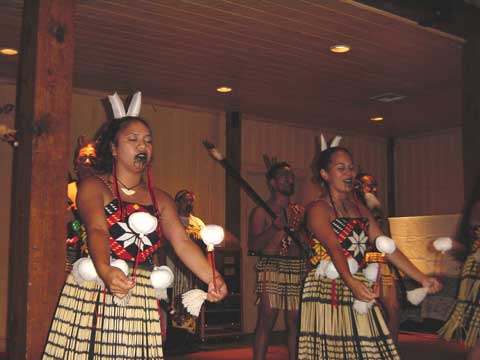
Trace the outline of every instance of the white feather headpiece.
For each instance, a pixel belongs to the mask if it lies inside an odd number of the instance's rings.
[[[329,148],[338,147],[340,142],[342,138],[341,136],[335,136],[330,143],[330,145],[329,146],[323,134],[322,132],[320,135],[321,146],[320,150],[323,151],[324,151]]]
[[[116,91],[113,95],[109,95],[108,98],[112,108],[114,119],[118,119],[122,118],[126,116],[131,116],[135,117],[140,114],[141,104],[141,92],[136,92],[133,96],[130,104],[127,111],[126,111],[123,103]]]

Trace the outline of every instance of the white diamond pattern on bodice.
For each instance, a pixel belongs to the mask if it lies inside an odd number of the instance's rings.
[[[139,235],[133,232],[132,231],[125,222],[118,222],[117,224],[123,229],[125,233],[115,239],[118,242],[123,242],[123,247],[126,249],[133,244],[137,242],[139,243],[138,246],[141,252],[142,251],[144,250],[144,245],[151,246],[152,246],[152,244],[150,240],[147,236],[143,236],[140,240],[141,241],[137,241]]]
[[[353,256],[355,257],[360,254],[362,255],[366,252],[368,242],[368,238],[364,231],[362,230],[358,235],[355,231],[347,238],[350,240],[351,244],[349,248],[348,247],[348,251],[353,252]]]

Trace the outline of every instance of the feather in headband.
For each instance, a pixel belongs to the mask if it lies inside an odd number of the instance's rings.
[[[120,119],[127,116],[137,117],[140,113],[141,105],[141,92],[136,92],[133,96],[127,111],[126,111],[123,103],[121,99],[116,92],[112,95],[109,95],[108,98],[112,108],[114,119]]]

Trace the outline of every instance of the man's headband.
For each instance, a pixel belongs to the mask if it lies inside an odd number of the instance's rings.
[[[177,202],[181,200],[183,198],[188,195],[191,195],[195,200],[195,195],[192,191],[186,190],[181,190],[179,191],[178,191],[174,198],[175,202]]]

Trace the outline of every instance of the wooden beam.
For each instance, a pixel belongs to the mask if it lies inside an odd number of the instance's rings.
[[[226,175],[226,198],[225,203],[226,209],[226,228],[235,235],[237,239],[241,239],[241,186],[231,177]],[[226,112],[226,156],[233,166],[241,172],[241,113],[236,111]]]
[[[466,19],[467,37],[467,41],[463,49],[462,77],[463,89],[463,111],[462,115],[463,127],[463,155],[464,177],[464,195],[467,200],[470,195],[475,180],[479,174],[480,166],[479,160],[480,138],[480,66],[480,25],[480,9],[472,8]]]
[[[74,0],[25,0],[24,5],[20,62],[17,84],[17,98],[16,127],[19,131],[20,146],[15,150],[13,164],[10,264],[8,337],[8,350],[10,359],[40,359],[53,313],[64,278],[66,226],[66,186],[69,157],[70,120],[72,97],[73,47],[73,24]]]
[[[394,217],[396,212],[396,203],[395,194],[396,194],[395,183],[395,138],[391,137],[387,139],[387,201],[388,207],[386,217]]]

